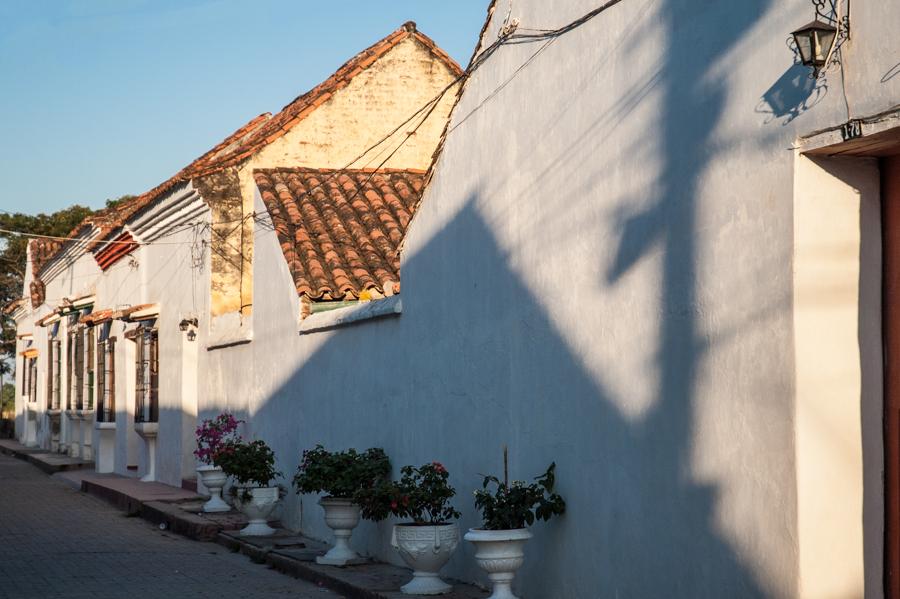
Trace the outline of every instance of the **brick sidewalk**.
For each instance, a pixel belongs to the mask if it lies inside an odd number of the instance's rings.
[[[63,598],[122,599],[207,597],[212,599],[296,597],[300,599],[317,598],[338,598],[337,594],[257,565],[214,544],[191,541],[156,529],[140,519],[125,517],[114,509],[47,476],[28,463],[0,455],[0,599]]]

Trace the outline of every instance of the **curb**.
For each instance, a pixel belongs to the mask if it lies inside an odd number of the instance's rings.
[[[350,599],[396,599],[403,596],[398,588],[410,579],[410,570],[400,567],[374,561],[363,565],[343,567],[325,566],[315,563],[315,556],[325,553],[325,545],[309,540],[305,549],[295,550],[277,548],[277,537],[244,539],[236,535],[222,532],[216,536],[216,542],[230,550],[247,556],[256,563],[264,564],[280,572],[334,591]],[[489,593],[474,586],[454,581],[454,590],[450,593],[442,595],[442,599],[485,599]]]

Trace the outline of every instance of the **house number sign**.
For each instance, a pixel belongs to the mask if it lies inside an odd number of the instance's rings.
[[[842,139],[845,141],[857,138],[862,136],[862,124],[860,120],[855,119],[849,121],[841,126]]]

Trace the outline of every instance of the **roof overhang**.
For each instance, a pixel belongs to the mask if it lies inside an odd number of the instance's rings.
[[[802,153],[813,156],[839,156],[876,157],[900,154],[900,107],[869,117],[854,119],[840,125],[812,133],[798,140],[798,148]]]
[[[143,304],[117,311],[114,317],[122,320],[126,322],[135,322],[145,320],[150,320],[158,317],[159,313],[159,304]]]

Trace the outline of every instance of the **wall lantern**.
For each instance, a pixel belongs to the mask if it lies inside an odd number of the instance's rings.
[[[836,27],[817,19],[792,32],[793,37],[800,55],[802,64],[813,68],[814,77],[826,65],[838,32]]]
[[[185,318],[180,321],[179,325],[179,329],[183,332],[188,330],[191,326],[196,327],[198,326],[198,318]]]

